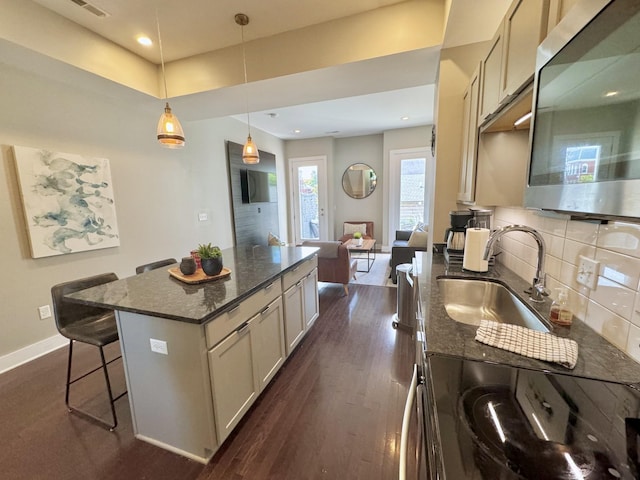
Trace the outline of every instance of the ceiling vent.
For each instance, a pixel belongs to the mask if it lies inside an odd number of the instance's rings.
[[[110,15],[107,12],[83,0],[69,0],[73,3],[81,7],[96,16],[104,18]]]

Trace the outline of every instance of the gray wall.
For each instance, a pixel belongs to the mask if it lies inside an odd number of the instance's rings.
[[[389,151],[394,149],[413,148],[430,146],[431,125],[426,126],[391,130],[378,135],[372,135],[344,138],[327,137],[311,139],[285,141],[285,155],[287,162],[287,176],[290,176],[288,159],[323,155],[327,156],[329,186],[329,239],[336,239],[342,235],[342,222],[350,220],[366,220],[375,222],[374,231],[378,247],[388,245],[387,223],[388,209],[388,186],[386,177],[388,173]],[[342,175],[349,165],[358,162],[366,163],[375,169],[378,181],[377,188],[369,198],[357,200],[349,197],[343,192],[341,185]],[[289,223],[289,233],[292,227]]]
[[[336,151],[332,181],[335,186],[335,201],[336,207],[333,221],[336,239],[343,235],[343,221],[374,221],[374,236],[378,241],[378,248],[382,239],[383,201],[383,190],[384,186],[383,169],[383,134],[336,139]],[[376,188],[371,195],[363,199],[355,199],[348,196],[342,188],[342,176],[346,169],[353,163],[364,163],[375,169],[378,180]]]
[[[137,265],[162,258],[184,256],[199,243],[211,242],[224,248],[232,246],[233,236],[224,140],[244,143],[247,126],[230,118],[185,123],[178,110],[173,112],[182,120],[188,145],[180,151],[161,148],[155,140],[155,129],[163,104],[159,100],[156,108],[149,108],[75,88],[0,64],[0,101],[3,111],[0,121],[0,194],[0,220],[2,224],[0,260],[7,274],[0,278],[0,370],[3,366],[3,356],[54,336],[56,331],[53,319],[39,320],[37,306],[51,304],[50,287],[56,283],[112,270],[121,277],[132,276]],[[31,258],[10,145],[19,145],[106,158],[110,160],[121,245],[117,247],[37,259]],[[282,141],[256,130],[252,135],[259,148],[284,158]],[[286,194],[279,191],[279,218],[286,219]],[[284,165],[277,165],[279,183],[284,183]],[[208,212],[208,221],[198,221],[199,212]]]

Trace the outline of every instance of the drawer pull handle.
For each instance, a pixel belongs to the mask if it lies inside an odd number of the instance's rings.
[[[238,311],[238,310],[240,307],[240,305],[238,305],[236,306],[230,310],[228,312],[229,315],[231,315]]]
[[[271,283],[263,288],[265,289],[263,290],[267,291],[273,287],[273,283]]]
[[[260,313],[260,315],[264,315],[266,313],[270,310],[271,306],[268,306],[264,308]]]
[[[236,331],[239,336],[241,336],[245,334],[248,330],[249,326],[248,322],[246,322],[240,326]]]

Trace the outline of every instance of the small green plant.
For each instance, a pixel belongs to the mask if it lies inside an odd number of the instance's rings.
[[[355,239],[359,239],[362,238],[362,233],[360,232],[356,232],[353,234],[353,238]]]
[[[205,244],[207,245],[201,244],[198,247],[197,252],[201,259],[218,258],[222,256],[221,249],[217,246],[212,246],[211,243]]]

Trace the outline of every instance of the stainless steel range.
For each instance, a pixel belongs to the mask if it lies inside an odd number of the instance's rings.
[[[425,425],[427,468],[418,478],[459,480],[470,479],[639,479],[638,458],[638,438],[640,434],[640,392],[629,386],[564,375],[552,374],[447,357],[431,356],[426,363],[424,387],[426,391]]]

